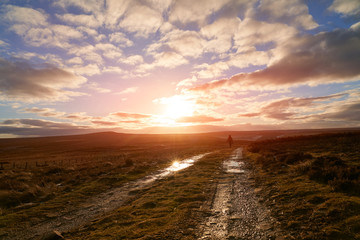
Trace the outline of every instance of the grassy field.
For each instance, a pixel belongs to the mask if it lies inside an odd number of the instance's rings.
[[[355,132],[311,135],[311,131],[305,132],[305,136],[297,136],[301,131],[278,131],[262,132],[249,132],[182,135],[140,135],[105,133],[71,136],[18,139],[0,139],[0,162],[8,162],[0,172],[0,238],[8,236],[9,231],[30,228],[36,224],[56,218],[65,206],[75,208],[83,205],[85,200],[113,188],[121,186],[130,181],[136,180],[169,166],[175,161],[206,152],[212,152],[192,166],[171,176],[157,181],[149,187],[131,192],[131,196],[123,206],[108,214],[93,220],[80,228],[63,234],[68,239],[195,239],[197,235],[197,226],[209,213],[210,205],[215,193],[216,183],[222,174],[222,161],[228,158],[235,147],[246,146],[245,157],[253,167],[253,174],[256,181],[256,192],[263,203],[267,205],[282,232],[286,233],[283,239],[360,239],[360,134]],[[226,144],[227,135],[232,133],[236,146],[231,149]]]
[[[214,138],[204,137],[200,135],[131,135],[111,133],[102,133],[77,136],[55,137],[26,139],[12,139],[0,140],[1,161],[8,162],[0,172],[0,235],[6,236],[9,230],[20,228],[53,218],[66,206],[70,205],[75,207],[83,202],[87,198],[111,188],[120,186],[129,181],[137,179],[164,167],[171,165],[173,161],[180,160],[201,153],[212,151],[218,148],[224,148],[224,143]]]
[[[272,215],[277,219],[281,228],[288,232],[288,239],[360,239],[360,133],[346,133],[344,134],[326,134],[315,136],[292,137],[275,140],[260,141],[249,145],[247,149],[247,155],[255,165],[254,172],[260,193],[264,201],[272,211]]]

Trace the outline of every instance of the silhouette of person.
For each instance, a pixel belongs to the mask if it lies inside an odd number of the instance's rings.
[[[227,139],[228,144],[229,142],[229,146],[231,149],[233,142],[233,140],[230,134]]]

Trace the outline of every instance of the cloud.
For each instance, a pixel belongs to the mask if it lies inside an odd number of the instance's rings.
[[[241,21],[240,18],[235,17],[233,18],[222,18],[218,19],[212,23],[201,28],[200,32],[202,36],[208,40],[205,45],[206,50],[212,52],[221,53],[225,53],[230,50],[232,46],[232,42],[234,33],[236,32],[239,27]]]
[[[273,22],[281,22],[286,24],[293,25],[309,30],[315,28],[319,26],[310,14],[307,6],[304,1],[298,0],[275,1],[271,0],[262,0],[260,3],[257,14],[262,19],[267,19]]]
[[[176,122],[181,123],[204,123],[213,122],[224,121],[224,119],[220,118],[215,118],[210,116],[202,115],[196,115],[194,116],[189,116],[181,117],[177,119],[176,118]]]
[[[40,101],[62,101],[69,100],[71,96],[76,96],[85,95],[82,93],[64,90],[70,88],[78,88],[82,84],[86,82],[85,78],[78,76],[68,71],[51,66],[33,66],[26,62],[22,61],[11,62],[0,58],[0,91],[1,89],[0,98],[5,101],[39,102]]]
[[[98,125],[109,126],[116,126],[120,123],[119,122],[105,121],[95,120],[91,122]]]
[[[180,1],[175,1],[174,5],[170,11],[169,18],[170,22],[178,22],[185,25],[186,24],[193,22],[200,24],[204,24],[209,16],[219,10],[225,5],[231,1],[227,0],[199,0],[195,1],[189,0],[184,0]]]
[[[88,88],[89,88],[97,92],[102,93],[108,93],[112,91],[109,89],[104,88],[100,87],[98,83],[94,82],[87,84]]]
[[[116,113],[111,113],[110,115],[115,117],[124,118],[140,119],[144,119],[152,117],[150,116],[152,115],[144,114],[135,113],[119,112],[114,112]]]
[[[138,87],[130,87],[128,88],[127,88],[122,91],[117,93],[118,95],[123,94],[135,93],[138,89]]]
[[[360,1],[356,0],[334,0],[330,7],[327,9],[330,11],[332,11],[346,15],[355,16],[360,14]]]
[[[110,59],[114,59],[122,57],[122,50],[115,46],[115,45],[108,43],[99,43],[95,45],[95,49],[100,52],[101,52],[103,56]]]
[[[93,15],[79,14],[78,15],[72,14],[67,14],[59,15],[61,14],[56,14],[55,16],[62,21],[67,24],[69,24],[77,26],[86,26],[90,28],[96,28],[100,26],[101,26],[101,24]]]
[[[58,0],[54,1],[53,5],[61,7],[65,9],[71,7],[76,7],[80,9],[86,13],[96,13],[102,10],[103,10],[104,2],[103,0]]]
[[[177,83],[176,87],[177,85],[177,88],[186,87],[193,86],[193,85],[197,80],[198,79],[194,76],[191,77],[193,78],[188,78],[183,80],[178,83]]]
[[[29,127],[54,128],[64,128],[73,127],[74,125],[70,123],[56,122],[43,120],[37,119],[10,119],[2,122],[0,124],[7,125],[25,126]]]
[[[5,47],[10,46],[9,44],[1,40],[0,41],[0,45],[1,47]]]
[[[124,19],[120,22],[119,26],[123,28],[129,32],[135,33],[135,36],[145,38],[149,36],[149,34],[154,33],[159,29],[163,22],[162,14],[144,5],[133,5],[126,13]]]
[[[143,63],[144,61],[143,57],[140,55],[130,55],[132,56],[128,56],[124,58],[118,60],[119,63],[122,63],[130,65],[135,65]]]
[[[102,57],[99,53],[96,52],[97,48],[96,50],[95,46],[88,44],[85,45],[76,47],[77,48],[71,48],[68,52],[68,54],[74,55],[79,57],[84,60],[95,63],[100,64],[102,64],[104,61]]]
[[[188,64],[186,63],[190,62],[181,55],[175,52],[171,51],[167,51],[163,52],[154,54],[154,59],[156,59],[152,62],[153,63],[140,65],[138,68],[139,71],[144,72],[145,72],[152,69],[156,67],[162,67],[171,69],[181,65]]]
[[[110,42],[116,43],[119,46],[124,46],[129,47],[134,45],[133,41],[129,40],[124,33],[120,32],[116,32],[111,34],[110,33],[109,38]]]
[[[67,115],[63,117],[63,119],[67,119],[72,121],[81,122],[85,122],[90,121],[94,118],[90,116],[89,116],[84,112],[76,112],[78,113],[73,113],[67,114]]]
[[[147,53],[155,56],[160,53],[174,52],[184,57],[190,57],[197,58],[201,56],[204,51],[205,40],[201,38],[200,33],[193,31],[185,31],[177,29],[167,33],[158,41],[148,46]]]
[[[119,19],[123,17],[125,13],[128,9],[135,2],[132,0],[124,0],[120,1],[116,0],[107,0],[106,3],[106,13],[104,17],[106,26],[110,28],[111,29],[115,29],[118,27]]]
[[[217,88],[230,87],[236,84],[243,87],[283,87],[302,84],[315,85],[334,82],[343,82],[359,80],[360,76],[360,68],[358,67],[360,63],[360,31],[344,30],[339,29],[332,32],[323,32],[313,36],[308,35],[298,39],[294,39],[289,44],[282,47],[283,57],[274,62],[265,69],[249,73],[242,73],[235,75],[232,78],[215,81],[201,85],[192,89],[196,91],[204,91]]]
[[[44,13],[40,11],[34,9],[9,5],[6,5],[1,15],[1,19],[5,22],[11,24],[9,28],[10,30],[23,37],[24,41],[29,45],[38,47],[42,46],[46,46],[48,47],[53,46],[63,48],[68,48],[72,45],[69,44],[69,40],[76,39],[80,39],[83,37],[82,33],[73,28],[69,26],[54,24],[50,24],[48,21],[48,16]]]
[[[264,117],[283,121],[288,120],[299,120],[308,118],[313,117],[318,114],[314,114],[311,112],[321,112],[325,111],[324,105],[329,106],[329,101],[333,101],[345,96],[348,94],[342,93],[333,95],[321,97],[307,98],[288,98],[274,101],[268,104],[261,108],[258,112],[239,114],[238,117]]]
[[[213,64],[208,65],[210,64],[205,63],[195,67],[202,70],[197,72],[198,79],[199,78],[216,78],[221,76],[222,74],[223,76],[223,72],[229,69],[229,65],[227,63],[219,61]]]
[[[22,112],[27,113],[33,113],[39,115],[37,116],[49,117],[53,117],[58,118],[65,115],[65,112],[59,112],[52,108],[45,108],[31,107],[33,108],[28,108],[22,109],[21,113]]]
[[[98,131],[101,129],[93,129],[87,126],[80,126],[69,123],[49,121],[37,119],[8,119],[0,123],[0,134],[12,134],[18,136],[43,136],[60,135],[79,134],[83,134]]]
[[[78,64],[80,65],[76,65],[66,68],[73,72],[80,75],[92,76],[101,73],[99,66],[96,64],[92,64],[84,65]]]
[[[3,10],[3,14],[1,15],[1,19],[7,22],[12,22],[18,24],[22,24],[32,26],[46,26],[47,24],[47,20],[48,16],[44,13],[40,11],[31,8],[21,7],[10,5],[6,5]]]
[[[359,122],[360,120],[360,101],[350,104],[343,105],[339,111],[332,113],[325,114],[321,116],[322,119],[335,120],[350,121],[354,121]]]

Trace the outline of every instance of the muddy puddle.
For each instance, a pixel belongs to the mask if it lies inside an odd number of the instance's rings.
[[[254,192],[254,188],[250,180],[250,172],[243,161],[242,148],[237,148],[228,159],[223,162],[223,174],[217,185],[216,192],[210,210],[210,216],[206,218],[204,222],[200,224],[199,229],[200,235],[198,239],[271,239],[274,235],[272,227],[272,220],[268,211],[259,201]]]
[[[236,149],[229,159],[225,160],[223,163],[223,169],[228,173],[244,173],[244,169],[243,168],[244,163],[245,162],[241,161],[242,157],[242,148],[237,148],[239,149]]]
[[[30,239],[42,239],[48,235],[51,236],[55,231],[60,232],[66,232],[70,230],[81,226],[100,216],[110,212],[123,205],[129,198],[132,193],[150,186],[150,185],[156,181],[193,165],[197,161],[209,153],[201,154],[184,160],[175,162],[169,167],[158,171],[145,177],[125,184],[121,187],[112,189],[111,190],[90,198],[80,205],[75,208],[70,206],[66,206],[63,211],[56,214],[52,219],[30,227],[23,231],[19,231],[12,233],[3,239],[21,240]]]

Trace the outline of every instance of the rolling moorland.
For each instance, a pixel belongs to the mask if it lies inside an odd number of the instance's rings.
[[[109,132],[72,136],[14,139],[0,139],[0,160],[2,167],[0,174],[0,239],[197,239],[202,237],[200,224],[212,214],[210,209],[225,173],[222,163],[229,158],[235,149],[241,147],[244,155],[243,160],[249,172],[247,191],[251,191],[261,204],[269,210],[273,223],[267,230],[274,239],[360,239],[360,131],[351,130],[315,131],[310,130],[302,131],[287,131],[226,132],[199,134],[135,135]],[[150,181],[146,178],[178,161],[207,153],[191,166],[168,176]],[[107,203],[98,211],[97,202],[116,195],[116,191],[123,191],[124,199]],[[226,138],[230,133],[236,141],[231,149],[227,144]]]

